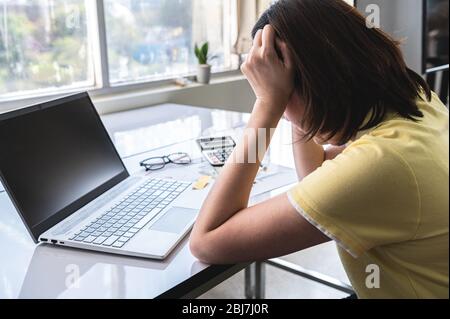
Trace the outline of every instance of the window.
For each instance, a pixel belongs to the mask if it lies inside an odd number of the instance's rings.
[[[0,101],[32,96],[86,89],[101,88],[167,79],[194,74],[197,63],[193,51],[194,44],[210,41],[210,53],[216,57],[211,61],[213,72],[229,70],[231,66],[231,0],[0,0]]]
[[[225,69],[230,66],[230,47],[224,36],[224,15],[226,11],[225,1],[219,0],[105,0],[105,8],[106,30],[108,47],[109,75],[111,84],[126,82],[146,81],[154,79],[169,78],[194,72],[197,64],[193,50],[194,44],[209,41],[212,55],[216,54],[215,60],[211,61],[216,70]]]
[[[0,96],[7,96],[17,94],[31,93],[41,90],[53,90],[59,88],[94,86],[94,79],[91,44],[88,39],[86,5],[84,0],[3,0],[0,5]]]

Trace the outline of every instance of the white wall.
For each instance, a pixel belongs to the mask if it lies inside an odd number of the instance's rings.
[[[422,23],[423,15],[422,0],[357,0],[357,7],[363,14],[369,4],[377,4],[380,8],[381,28],[397,39],[404,39],[405,43],[402,48],[409,67],[419,73],[422,73],[422,32],[423,34]]]

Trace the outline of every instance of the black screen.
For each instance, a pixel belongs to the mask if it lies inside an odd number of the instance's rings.
[[[13,199],[27,225],[30,229],[51,219],[56,222],[83,206],[95,197],[103,187],[103,193],[106,184],[124,174],[128,175],[88,95],[83,94],[50,107],[44,104],[33,111],[15,116],[0,117],[0,171],[6,187]],[[55,215],[61,214],[66,209],[65,215],[55,219]]]

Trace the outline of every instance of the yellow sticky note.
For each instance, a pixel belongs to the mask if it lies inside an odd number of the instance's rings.
[[[193,189],[196,190],[202,190],[206,188],[210,182],[212,178],[211,176],[203,176],[199,178],[197,182],[193,185]]]

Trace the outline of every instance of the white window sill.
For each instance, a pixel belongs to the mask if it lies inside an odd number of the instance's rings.
[[[244,76],[239,72],[229,72],[229,73],[213,77],[210,84],[206,85],[194,82],[184,87],[171,83],[151,88],[145,88],[129,91],[120,90],[119,92],[100,92],[92,94],[93,100],[100,114],[106,114],[159,104],[168,103],[175,103],[199,106],[240,110],[242,106],[227,105],[232,103],[223,103],[225,93],[229,94],[230,89],[234,91],[233,87],[238,86],[244,87],[245,89],[236,93],[245,99],[248,88],[248,83]]]
[[[100,114],[106,114],[159,104],[168,103],[176,103],[240,111],[247,111],[254,99],[253,95],[246,79],[240,72],[236,70],[213,75],[210,85],[205,85],[194,82],[184,87],[179,86],[173,83],[168,81],[164,83],[150,83],[94,90],[89,91],[94,103]],[[26,98],[14,101],[0,102],[0,112],[4,112],[53,99],[83,90],[79,89],[69,92],[30,98]]]

